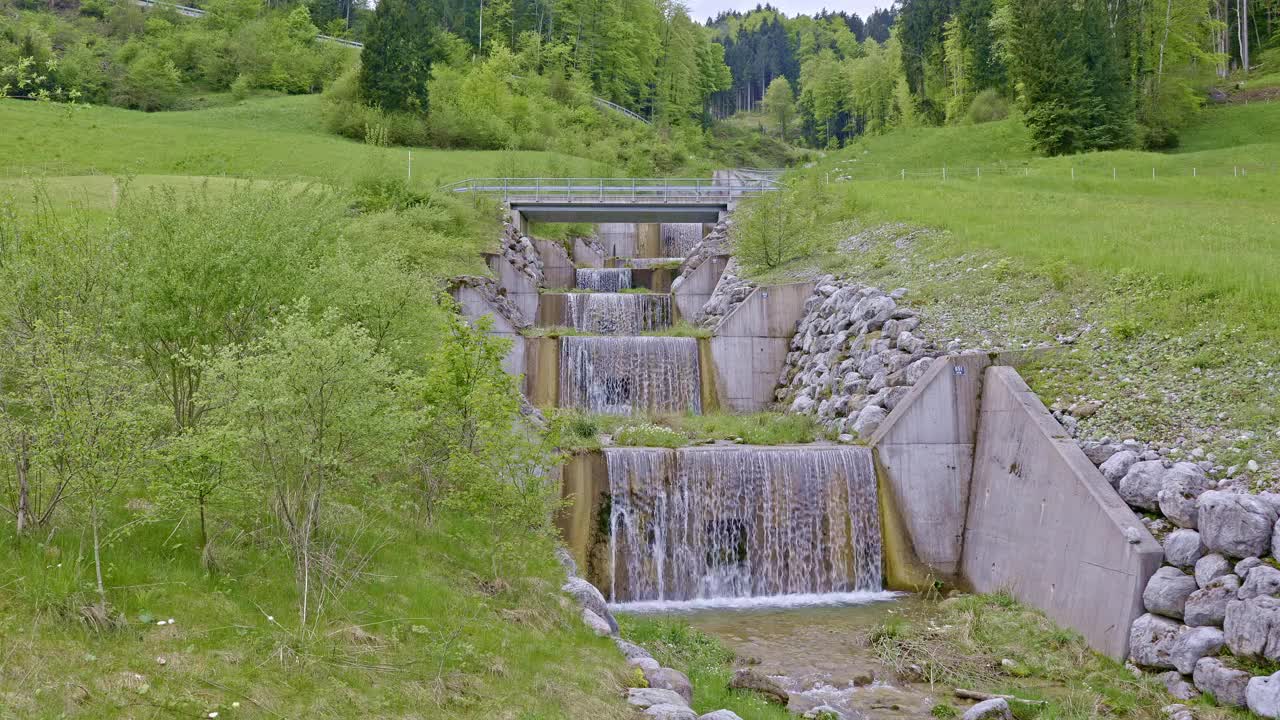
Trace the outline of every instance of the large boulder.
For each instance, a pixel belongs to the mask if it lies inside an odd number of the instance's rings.
[[[617,634],[618,626],[609,609],[603,596],[597,588],[589,582],[583,579],[574,577],[562,586],[562,590],[574,597],[580,606],[590,611],[605,621],[609,629],[609,634]]]
[[[1212,626],[1221,627],[1224,623],[1227,604],[1236,599],[1236,594],[1240,587],[1239,577],[1233,575],[1226,575],[1214,579],[1205,587],[1191,594],[1187,599],[1184,610],[1184,622],[1190,626]]]
[[[1280,600],[1266,595],[1246,600],[1231,600],[1227,604],[1224,620],[1225,642],[1232,653],[1240,657],[1261,658],[1280,660]]]
[[[1270,548],[1272,535],[1277,518],[1276,512],[1271,505],[1255,496],[1217,491],[1209,491],[1201,495],[1198,501],[1198,525],[1202,541],[1211,552],[1216,552],[1231,558],[1246,558],[1264,556]]]
[[[652,655],[642,647],[619,637],[615,637],[614,642],[620,651],[627,660],[642,659],[653,659]]]
[[[682,705],[687,703],[683,697],[671,690],[655,688],[630,688],[628,692],[627,702],[631,705],[644,709],[652,706],[665,704]]]
[[[644,711],[643,716],[647,718],[652,718],[655,720],[698,720],[698,715],[686,705],[666,704],[662,704],[649,707]]]
[[[1269,565],[1262,565],[1252,568],[1245,577],[1238,593],[1238,599],[1245,600],[1266,595],[1276,595],[1280,590],[1280,571]]]
[[[1194,577],[1186,574],[1177,568],[1166,566],[1157,570],[1148,583],[1143,595],[1144,606],[1148,612],[1179,619],[1183,618],[1186,599],[1198,589]]]
[[[1124,478],[1134,464],[1140,460],[1137,453],[1131,450],[1122,450],[1113,454],[1100,465],[1099,470],[1114,488]]]
[[[663,689],[673,691],[682,697],[686,703],[692,703],[693,694],[692,687],[688,678],[685,674],[673,669],[661,667],[642,671],[646,680],[651,688]]]
[[[1197,661],[1193,675],[1193,681],[1197,689],[1204,693],[1211,694],[1219,706],[1245,707],[1246,703],[1246,688],[1252,676],[1248,672],[1230,667],[1217,658],[1207,657]]]
[[[1186,529],[1179,529],[1172,532],[1165,538],[1164,545],[1166,561],[1170,564],[1183,569],[1192,569],[1205,552],[1199,533],[1194,530]]]
[[[1183,462],[1176,464],[1164,473],[1158,498],[1160,511],[1172,522],[1184,528],[1196,528],[1198,516],[1198,499],[1200,495],[1212,489],[1215,485],[1198,466],[1192,463]]]
[[[1250,711],[1264,718],[1280,718],[1280,671],[1270,676],[1253,677],[1249,682],[1246,688],[1246,696],[1247,706]]]
[[[790,697],[788,692],[774,679],[753,669],[740,669],[735,671],[729,686],[733,689],[749,690],[760,694],[770,701],[785,706],[789,703]]]
[[[1163,484],[1163,479],[1166,471],[1161,460],[1152,460],[1134,463],[1118,484],[1119,495],[1131,506],[1150,511],[1159,510],[1159,497]]]
[[[741,717],[732,711],[726,709],[722,709],[705,714],[699,717],[698,720],[742,720]]]
[[[1205,588],[1212,580],[1232,573],[1232,565],[1226,558],[1219,554],[1213,553],[1203,557],[1196,562],[1194,573],[1197,583],[1201,588]]]
[[[883,408],[875,405],[868,405],[859,412],[851,427],[852,433],[863,439],[869,438],[879,427],[882,422],[887,418],[888,414]]]
[[[1013,720],[1013,715],[1007,700],[1000,698],[995,698],[980,702],[967,710],[962,716],[962,720]]]
[[[1134,621],[1130,633],[1130,657],[1135,664],[1143,667],[1155,669],[1173,669],[1172,653],[1181,627],[1176,621],[1148,613],[1141,616]]]
[[[1181,674],[1188,675],[1192,673],[1197,662],[1202,658],[1217,655],[1224,645],[1224,632],[1216,627],[1195,627],[1181,629],[1173,643],[1170,658],[1176,670]]]
[[[607,621],[591,610],[587,608],[581,608],[581,618],[584,624],[598,636],[604,637],[611,635],[613,631]]]

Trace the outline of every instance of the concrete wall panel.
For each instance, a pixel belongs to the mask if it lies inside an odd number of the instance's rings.
[[[805,302],[815,289],[813,283],[796,283],[788,285],[758,288],[719,324],[710,344],[721,408],[741,412],[760,411],[772,403],[778,376],[797,326],[803,315]]]
[[[537,318],[539,299],[538,288],[530,278],[516,269],[511,262],[501,255],[495,254],[487,254],[486,260],[500,288],[505,289],[508,298],[512,300],[530,322]]]
[[[688,276],[684,278],[672,289],[673,303],[679,318],[693,322],[701,309],[710,298],[728,263],[728,256],[721,255],[709,257]]]
[[[489,316],[492,320],[492,328],[490,334],[500,337],[512,343],[503,363],[504,370],[509,374],[517,376],[524,375],[526,370],[525,361],[526,354],[525,339],[509,321],[499,314],[481,293],[470,287],[456,287],[451,294],[458,303],[461,314],[469,320],[473,322],[484,316]]]
[[[581,268],[601,268],[605,267],[605,256],[594,249],[580,238],[575,238],[574,243],[573,262],[576,267]],[[575,283],[569,287],[576,287],[576,276]]]
[[[868,442],[876,451],[896,504],[901,510],[905,527],[919,559],[944,575],[955,576],[959,571],[983,371],[991,361],[987,355],[950,356],[938,360],[882,424]]]
[[[986,368],[962,561],[964,576],[980,593],[1009,588],[1019,600],[1043,609],[1053,620],[1080,631],[1094,648],[1118,660],[1127,655],[1129,626],[1143,612],[1142,594],[1148,580],[1162,562],[1162,548],[1011,367]]]
[[[548,240],[534,239],[534,246],[543,262],[544,286],[548,288],[569,289],[576,287],[576,274],[574,265],[564,247],[561,243]]]

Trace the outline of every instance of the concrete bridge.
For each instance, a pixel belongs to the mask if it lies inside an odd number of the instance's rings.
[[[509,205],[517,221],[612,223],[715,223],[741,198],[757,196],[775,190],[778,186],[772,176],[746,177],[734,173],[710,179],[704,178],[486,178],[465,180],[442,188],[451,192],[489,195]]]

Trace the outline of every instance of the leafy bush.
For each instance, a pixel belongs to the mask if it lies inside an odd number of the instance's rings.
[[[965,118],[970,124],[978,124],[997,121],[1005,119],[1009,116],[1010,108],[1009,102],[994,89],[987,89],[975,96],[967,111]]]

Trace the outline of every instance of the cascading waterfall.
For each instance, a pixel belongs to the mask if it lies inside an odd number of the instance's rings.
[[[632,287],[632,277],[630,268],[581,268],[576,270],[576,282],[577,288],[599,292],[618,292]]]
[[[574,293],[566,295],[565,314],[565,325],[582,331],[612,335],[635,335],[642,332],[663,329],[671,326],[671,300],[670,295],[648,294],[600,293]]]
[[[849,447],[739,447],[674,450],[648,448],[611,448],[604,450],[610,488],[609,540],[612,602],[659,601],[875,591],[882,589],[882,552],[875,472],[869,449]]]
[[[697,340],[693,338],[659,337],[602,337],[568,336],[560,338],[560,406],[578,408],[595,413],[623,415],[648,412],[669,413],[701,412],[701,388]]]
[[[685,258],[703,238],[702,223],[669,223],[662,224],[660,229],[662,245],[667,256]]]

